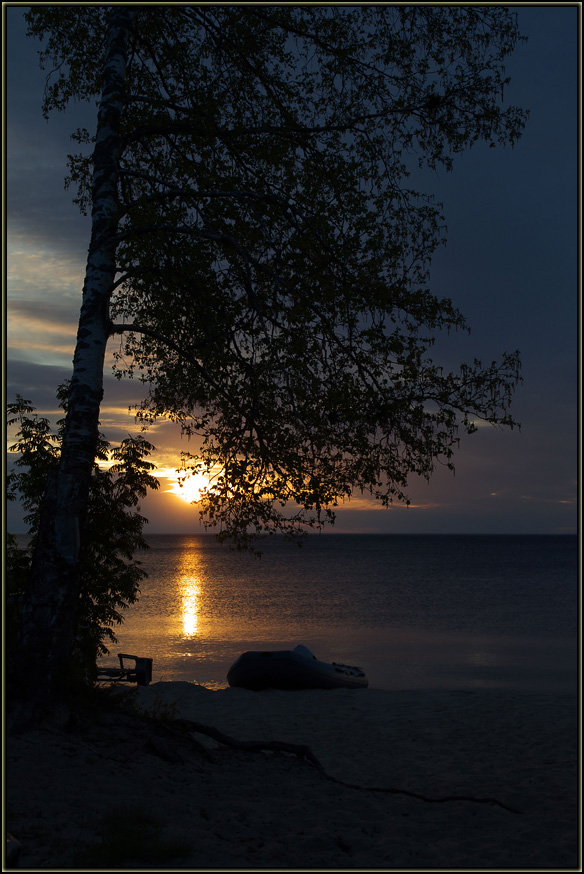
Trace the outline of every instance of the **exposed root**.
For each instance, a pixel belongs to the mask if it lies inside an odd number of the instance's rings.
[[[308,761],[317,768],[324,772],[321,764],[308,746],[279,741],[239,741],[225,734],[213,727],[187,719],[180,718],[172,721],[177,728],[182,728],[188,731],[200,733],[210,737],[220,743],[238,750],[254,752],[268,751],[289,753]]]
[[[321,772],[325,778],[335,783],[355,790],[388,794],[401,795],[429,803],[468,802],[494,805],[514,814],[519,814],[523,812],[505,804],[494,798],[459,795],[432,797],[408,790],[391,787],[364,786],[347,782],[328,774],[312,751],[308,746],[279,741],[240,741],[229,736],[213,727],[187,719],[180,719],[172,720],[175,726],[184,730],[204,734],[222,744],[238,750],[253,752],[270,751],[289,753],[309,762]]]

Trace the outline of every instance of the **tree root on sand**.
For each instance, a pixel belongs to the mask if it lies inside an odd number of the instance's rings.
[[[173,720],[173,725],[180,729],[205,735],[222,744],[238,750],[253,752],[282,752],[292,754],[303,760],[307,761],[319,770],[325,778],[337,784],[360,791],[402,795],[429,803],[440,803],[461,801],[494,805],[515,814],[523,813],[493,798],[458,795],[431,797],[408,790],[389,787],[364,786],[347,782],[328,774],[310,748],[306,745],[297,744],[281,741],[240,741],[227,735],[215,728],[187,719],[181,718]]]

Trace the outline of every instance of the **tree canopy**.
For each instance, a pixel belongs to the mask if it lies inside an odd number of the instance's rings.
[[[182,6],[138,7],[131,13],[120,127],[117,227],[112,232],[117,276],[109,298],[111,334],[124,334],[117,365],[118,375],[138,373],[150,388],[140,413],[144,419],[167,416],[196,438],[191,465],[214,475],[204,497],[204,517],[241,543],[250,530],[291,530],[331,518],[335,504],[361,488],[384,502],[406,500],[409,475],[429,477],[439,461],[451,465],[460,427],[472,433],[476,418],[510,426],[509,401],[518,377],[518,356],[513,353],[485,368],[478,360],[448,374],[427,355],[439,331],[467,328],[463,317],[450,300],[437,299],[428,287],[431,256],[445,236],[440,204],[409,185],[416,168],[451,168],[456,155],[477,141],[515,144],[526,116],[516,107],[503,108],[504,60],[520,39],[513,15],[506,8],[465,6]],[[103,84],[102,57],[115,8],[33,7],[27,16],[32,33],[48,38],[46,53],[60,74],[46,89],[45,111],[63,108],[70,99],[98,97]],[[92,158],[72,157],[70,181],[77,184],[80,208],[92,205]],[[82,129],[75,134],[82,143],[96,140]]]

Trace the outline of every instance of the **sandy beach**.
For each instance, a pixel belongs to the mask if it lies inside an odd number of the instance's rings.
[[[23,733],[6,732],[6,829],[21,842],[21,869],[253,869],[347,870],[522,869],[579,870],[578,791],[578,712],[575,697],[558,693],[520,693],[499,690],[451,691],[315,690],[254,692],[236,688],[213,691],[189,682],[161,682],[129,692],[132,708],[158,718],[156,722],[106,708],[83,714],[74,720],[53,718]],[[322,767],[289,752],[237,750],[204,734],[179,729],[176,718],[211,726],[239,741],[307,745]]]

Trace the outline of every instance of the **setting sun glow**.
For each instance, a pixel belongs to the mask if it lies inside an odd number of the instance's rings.
[[[177,478],[175,482],[170,484],[169,491],[187,503],[195,503],[199,501],[203,489],[209,485],[209,479],[202,474],[194,474],[179,482]]]

